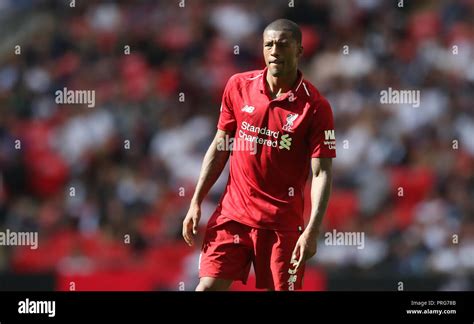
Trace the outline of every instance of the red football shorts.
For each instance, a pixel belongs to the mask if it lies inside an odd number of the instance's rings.
[[[212,215],[207,226],[201,253],[199,265],[199,277],[209,277],[246,282],[249,274],[251,264],[253,263],[256,276],[256,288],[275,290],[292,290],[301,289],[304,272],[304,264],[296,273],[290,263],[293,250],[301,232],[284,232],[254,228],[240,223],[217,213]]]

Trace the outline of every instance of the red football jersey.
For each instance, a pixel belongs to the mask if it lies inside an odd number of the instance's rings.
[[[334,127],[332,110],[328,102],[317,90],[314,86],[303,78],[302,73],[298,70],[298,79],[293,89],[275,99],[271,98],[266,82],[267,69],[236,74],[230,78],[224,90],[219,120],[217,125],[218,129],[233,133],[234,139],[226,142],[232,144],[233,148],[230,159],[230,176],[224,193],[217,208],[220,213],[234,220],[253,227],[284,231],[297,231],[303,228],[303,195],[305,183],[308,178],[312,157],[331,158],[336,157]]]

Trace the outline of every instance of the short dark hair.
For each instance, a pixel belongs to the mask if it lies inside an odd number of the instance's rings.
[[[265,30],[264,28],[264,33],[269,30],[284,31],[290,31],[292,34],[292,36],[300,46],[302,42],[302,34],[299,26],[294,22],[288,19],[277,19],[266,26]]]

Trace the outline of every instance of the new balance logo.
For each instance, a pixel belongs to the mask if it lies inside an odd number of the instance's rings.
[[[255,107],[247,105],[245,105],[242,109],[243,112],[252,113],[253,113],[253,112],[255,109]]]
[[[333,130],[327,130],[323,131],[325,132],[325,140],[335,140],[335,131]]]
[[[285,149],[290,150],[291,143],[293,138],[289,137],[289,134],[286,134],[281,136],[281,139],[279,148],[281,149]]]

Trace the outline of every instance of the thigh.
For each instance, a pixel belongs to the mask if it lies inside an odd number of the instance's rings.
[[[302,288],[302,281],[304,273],[304,266],[303,264],[297,272],[291,264],[291,256],[300,234],[299,232],[280,232],[268,230],[263,230],[257,229],[255,237],[255,259],[254,263],[258,288],[274,290],[296,290]]]
[[[303,262],[297,272],[291,262],[291,257],[301,232],[275,232],[278,237],[277,243],[273,245],[271,259],[271,269],[276,290],[297,290],[302,288],[302,284],[305,266]]]
[[[228,290],[228,289],[232,283],[232,280],[214,278],[210,277],[201,277],[198,286],[196,287],[196,291],[224,291]]]
[[[250,228],[244,225],[220,215],[215,215],[210,221],[206,230],[199,263],[199,278],[207,277],[233,281],[238,280],[246,284],[250,268],[252,257],[252,242],[249,235]]]

